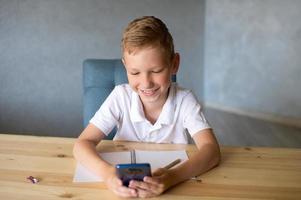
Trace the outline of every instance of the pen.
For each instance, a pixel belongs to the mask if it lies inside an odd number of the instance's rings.
[[[164,167],[164,169],[169,169],[181,162],[181,159],[177,159],[175,160]]]
[[[136,164],[136,157],[135,150],[131,150],[130,152],[131,156],[131,164]]]

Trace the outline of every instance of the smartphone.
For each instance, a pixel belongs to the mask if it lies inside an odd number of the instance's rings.
[[[118,177],[122,180],[123,185],[128,187],[130,180],[134,180],[143,181],[143,178],[146,176],[151,176],[151,168],[149,163],[137,163],[135,164],[118,164],[115,166],[116,168],[117,173]]]

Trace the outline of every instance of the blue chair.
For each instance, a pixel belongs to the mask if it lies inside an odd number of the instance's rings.
[[[83,63],[83,124],[85,128],[88,125],[89,121],[94,115],[104,101],[111,92],[114,89],[115,85],[123,84],[128,82],[125,69],[123,64],[120,59],[86,59]],[[113,139],[117,129],[113,129],[112,132],[104,139]],[[177,77],[173,75],[172,79],[175,83]]]

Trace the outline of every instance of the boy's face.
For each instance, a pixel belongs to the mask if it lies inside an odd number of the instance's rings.
[[[171,76],[177,72],[179,64],[179,55],[177,54],[175,55],[173,60],[168,63],[164,53],[158,48],[148,47],[150,48],[144,48],[131,53],[130,55],[128,51],[124,51],[123,58],[123,62],[126,68],[129,83],[133,90],[137,92],[143,104],[152,103],[159,103],[164,104],[167,98],[167,94],[169,87],[171,83]]]

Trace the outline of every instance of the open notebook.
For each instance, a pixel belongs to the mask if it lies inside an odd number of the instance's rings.
[[[152,171],[154,170],[161,167],[161,168],[167,165],[173,161],[177,159],[181,159],[181,163],[189,158],[188,157],[185,150],[173,151],[153,151],[135,150],[136,160],[137,163],[150,163]],[[113,165],[127,163],[131,163],[131,155],[130,151],[126,151],[122,152],[117,152],[101,153],[99,154],[101,158]],[[79,163],[77,164],[73,180],[73,182],[99,182],[104,181],[99,177],[98,177],[84,167]]]

